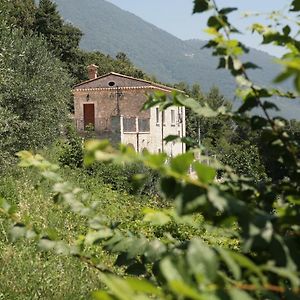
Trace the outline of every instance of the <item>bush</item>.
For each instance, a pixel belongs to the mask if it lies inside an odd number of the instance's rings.
[[[99,178],[103,183],[108,184],[115,190],[122,191],[126,192],[130,194],[136,193],[141,194],[152,196],[158,195],[158,191],[157,186],[159,178],[158,173],[153,171],[138,163],[132,164],[125,164],[121,165],[112,163],[105,163],[101,162],[95,164],[87,169],[87,172],[92,176]],[[137,187],[135,183],[134,176],[137,174],[146,174],[144,185]]]
[[[83,166],[83,142],[82,138],[78,135],[73,125],[69,124],[66,128],[66,139],[64,140],[59,158],[59,163],[63,166],[75,167],[79,168]]]
[[[1,51],[0,60],[0,128],[1,132],[0,139],[0,156],[5,159],[9,154],[12,155],[22,149],[37,149],[50,144],[60,136],[61,130],[61,126],[67,121],[68,115],[67,105],[70,98],[70,79],[63,68],[62,63],[49,52],[45,43],[42,39],[34,36],[24,36],[22,31],[9,28],[1,17],[0,24],[0,47]]]

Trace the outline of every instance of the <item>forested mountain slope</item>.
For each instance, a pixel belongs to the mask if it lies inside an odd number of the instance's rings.
[[[184,81],[190,84],[199,83],[204,91],[208,91],[212,85],[216,85],[226,97],[233,99],[235,85],[233,79],[224,71],[216,70],[218,63],[217,59],[212,57],[209,49],[202,49],[204,41],[195,40],[183,41],[134,15],[104,0],[88,0],[84,1],[78,0],[55,0],[64,18],[82,30],[84,34],[81,44],[82,48],[88,50],[98,50],[108,54],[115,55],[119,52],[125,52],[136,66],[153,75],[160,81],[172,83]],[[274,76],[279,73],[280,66],[273,63],[274,58],[266,53],[252,49],[245,59],[257,63],[261,68],[250,73],[258,84],[265,85],[270,85]],[[299,118],[298,113],[300,106],[299,101],[292,101],[283,100],[280,104],[283,114],[290,118]],[[285,84],[282,88],[288,88],[290,84]]]

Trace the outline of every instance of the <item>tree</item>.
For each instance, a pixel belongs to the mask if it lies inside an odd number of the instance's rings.
[[[1,150],[13,154],[16,150],[26,148],[36,149],[50,144],[60,135],[61,125],[67,120],[67,105],[70,95],[69,84],[70,86],[70,79],[64,71],[60,62],[50,54],[43,40],[39,38],[28,35],[24,36],[22,31],[12,29],[2,21],[0,23],[1,34],[0,39],[0,47],[2,50],[0,58],[0,68],[1,72],[0,79],[1,137]]]
[[[57,5],[49,0],[41,0],[35,14],[35,21],[33,25],[34,31],[45,38],[48,44],[49,49],[55,54],[55,56],[65,63],[67,68],[72,76],[76,72],[72,66],[77,63],[75,62],[81,59],[81,54],[79,48],[79,44],[82,36],[82,32],[77,28],[71,25],[64,22],[57,9]]]
[[[22,28],[26,34],[32,31],[34,22],[35,20],[35,15],[36,7],[34,1],[35,0],[3,0],[2,6],[4,6],[2,13],[6,13],[6,18],[5,18],[12,26],[16,26],[18,28]]]

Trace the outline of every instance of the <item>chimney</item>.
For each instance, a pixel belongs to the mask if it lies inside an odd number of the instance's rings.
[[[88,76],[90,80],[93,79],[97,78],[98,76],[98,66],[94,64],[92,64],[87,67],[88,71]]]

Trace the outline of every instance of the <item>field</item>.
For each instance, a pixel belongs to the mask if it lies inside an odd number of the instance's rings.
[[[0,219],[1,224],[0,243],[0,299],[85,299],[89,292],[100,287],[100,283],[97,272],[75,258],[62,256],[58,257],[50,253],[41,253],[35,243],[21,241],[14,244],[9,243],[6,231],[6,223]],[[82,233],[86,230],[85,224],[86,220],[66,211],[53,203],[50,186],[45,182],[39,184],[40,178],[32,170],[23,170],[16,166],[11,174],[0,179],[0,196],[17,206],[17,216],[19,220],[29,224],[33,224],[38,230],[42,231],[46,228],[51,228],[51,234],[55,234],[62,238],[72,242]],[[156,205],[153,199],[149,200],[144,197],[132,196],[120,191],[115,191],[108,185],[103,184],[100,179],[96,179],[79,169],[64,168],[60,171],[64,178],[89,192],[90,198],[99,201],[99,214],[104,215],[112,220],[120,220],[132,228],[140,228],[139,222],[142,218],[141,211],[143,206]],[[112,268],[112,258],[100,251],[99,256],[103,259],[103,264]]]
[[[41,252],[35,241],[27,241],[21,240],[14,243],[10,242],[8,234],[8,224],[0,218],[0,299],[87,299],[92,291],[103,288],[99,278],[99,271],[74,257],[66,256],[58,256],[50,252]],[[60,173],[65,180],[70,182],[75,186],[84,189],[88,194],[88,201],[99,201],[97,208],[100,216],[104,216],[113,222],[120,222],[122,230],[142,234],[149,238],[157,237],[161,239],[168,233],[180,240],[188,239],[195,234],[200,235],[210,243],[216,243],[233,247],[237,245],[236,241],[229,240],[223,232],[209,231],[202,223],[202,216],[195,216],[200,228],[191,228],[185,225],[179,226],[171,223],[165,226],[154,227],[143,221],[143,211],[144,207],[157,208],[168,208],[170,204],[157,195],[133,195],[128,192],[129,187],[125,177],[121,173],[116,166],[107,168],[99,168],[95,174],[82,168],[61,167]],[[72,245],[82,234],[86,234],[87,227],[85,218],[77,216],[66,209],[54,203],[52,190],[48,182],[43,181],[35,171],[15,166],[7,175],[0,180],[0,196],[17,207],[16,220],[31,225],[46,236],[52,236],[67,241]],[[118,274],[123,274],[123,269],[114,266],[115,257],[98,248],[85,250],[88,256],[92,249],[101,265]],[[49,150],[42,152],[53,162],[58,162],[59,148],[55,146]],[[112,174],[107,174],[108,169],[113,170],[116,177],[110,182],[115,182],[119,179],[118,185],[105,183]]]

